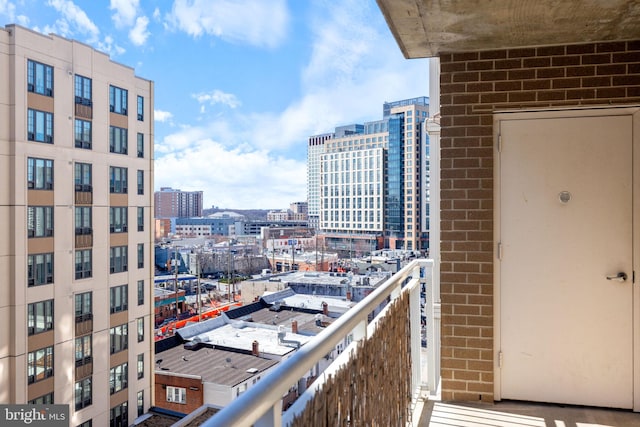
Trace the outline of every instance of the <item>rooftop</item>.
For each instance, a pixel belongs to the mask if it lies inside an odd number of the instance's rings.
[[[203,346],[196,350],[189,350],[180,345],[155,355],[156,367],[156,374],[173,374],[188,375],[201,378],[203,382],[207,382],[232,386],[242,383],[255,376],[259,376],[262,372],[277,364],[277,360],[272,360],[248,354]]]

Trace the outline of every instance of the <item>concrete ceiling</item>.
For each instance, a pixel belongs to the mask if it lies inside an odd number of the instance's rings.
[[[457,52],[592,42],[622,40],[640,40],[640,1],[636,0],[376,0],[397,42],[406,58],[418,58],[438,56],[441,52]]]

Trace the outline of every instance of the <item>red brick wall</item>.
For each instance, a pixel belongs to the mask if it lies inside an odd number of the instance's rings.
[[[441,210],[442,262],[441,267],[442,337],[441,358],[442,380],[442,399],[493,401],[493,250],[493,111],[500,109],[524,109],[559,106],[626,104],[640,104],[640,41],[633,41],[445,54],[441,55]]]
[[[155,406],[166,409],[186,414],[188,414],[203,405],[203,385],[200,379],[190,378],[186,378],[174,376],[155,374]],[[186,404],[167,402],[166,393],[166,387],[167,385],[186,389]]]

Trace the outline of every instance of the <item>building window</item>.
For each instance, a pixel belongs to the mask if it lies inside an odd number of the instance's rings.
[[[77,250],[75,253],[75,279],[81,279],[88,278],[92,277],[92,249],[85,249],[83,250]]]
[[[28,135],[28,140],[47,143],[53,144],[53,114],[51,113],[32,109],[28,109],[28,121],[27,125]]]
[[[28,353],[27,366],[28,384],[32,384],[50,377],[53,376],[53,346],[51,346]]]
[[[166,386],[166,398],[167,402],[186,404],[186,388],[170,386]]]
[[[137,173],[137,194],[139,195],[143,195],[144,193],[144,171],[142,170],[138,170]]]
[[[137,157],[139,158],[143,158],[144,156],[144,137],[143,133],[137,133]]]
[[[126,401],[121,404],[110,409],[110,422],[109,427],[128,427],[128,402]]]
[[[137,415],[138,417],[143,415],[144,413],[144,390],[143,392],[142,390],[137,392]]]
[[[128,135],[127,129],[116,127],[110,125],[109,140],[110,153],[126,154],[128,153],[127,149]]]
[[[137,355],[137,378],[141,380],[144,376],[144,354],[142,353]]]
[[[28,304],[28,335],[32,335],[51,330],[53,330],[53,316],[54,300],[49,300]]]
[[[118,114],[127,115],[127,103],[128,91],[114,86],[110,86],[109,89],[110,111]]]
[[[82,366],[86,364],[92,363],[92,335],[86,335],[79,337],[75,338],[75,366],[77,367]]]
[[[137,210],[137,230],[140,231],[144,231],[144,207],[138,207]]]
[[[28,91],[47,96],[53,96],[53,67],[30,60],[28,60]]]
[[[128,271],[128,246],[117,246],[110,248],[110,273],[115,273],[124,272]]]
[[[89,121],[79,119],[75,119],[75,148],[90,149],[92,148],[92,123]]]
[[[27,403],[36,405],[49,404],[53,404],[54,402],[54,394],[55,393],[51,392],[34,399],[29,401],[30,402]]]
[[[90,419],[77,426],[78,427],[92,427],[92,420]]]
[[[141,243],[137,245],[137,254],[138,268],[144,268],[144,244]]]
[[[89,377],[75,383],[75,410],[77,411],[86,407],[92,404],[92,379],[93,378]]]
[[[27,222],[28,238],[50,237],[53,236],[53,206],[28,206],[27,211]]]
[[[92,235],[92,208],[87,206],[75,206],[75,235]]]
[[[32,254],[28,255],[28,287],[54,283],[54,276],[53,253],[45,253],[43,254]]]
[[[91,79],[79,75],[75,75],[75,103],[84,105],[88,106],[92,106],[92,83]]]
[[[53,169],[53,160],[34,158],[28,158],[27,165],[27,175],[28,187],[29,189],[44,190],[53,190],[53,182],[54,178]]]
[[[110,233],[122,233],[128,231],[128,207],[111,207],[109,211],[110,215]]]
[[[127,349],[128,347],[128,326],[126,323],[115,327],[110,328],[110,354],[114,354]]]
[[[121,286],[110,287],[110,314],[128,310],[128,285],[119,285]]]
[[[92,191],[92,165],[83,163],[75,163],[75,173],[74,175],[75,191],[90,192]]]
[[[110,369],[110,394],[113,394],[127,388],[128,386],[128,362]]]
[[[84,292],[86,293],[75,294],[75,322],[78,323],[93,319],[92,318],[92,292]]]
[[[137,295],[138,305],[143,305],[144,303],[144,280],[139,280],[137,283]]]
[[[139,121],[143,121],[144,119],[144,98],[141,96],[137,96],[137,120]]]
[[[137,321],[137,338],[138,342],[140,342],[144,341],[144,318],[138,318]]]
[[[117,167],[110,167],[110,192],[112,193],[127,194],[127,184],[128,180],[127,176],[128,172],[127,168]]]

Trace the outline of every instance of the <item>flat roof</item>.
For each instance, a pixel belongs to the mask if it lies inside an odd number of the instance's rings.
[[[276,365],[278,361],[252,355],[221,349],[206,347],[201,347],[196,351],[186,349],[181,345],[161,352],[155,355],[155,373],[169,375],[173,374],[199,377],[205,382],[234,386],[242,383],[255,376],[260,376],[262,372]]]
[[[227,324],[218,328],[202,333],[192,338],[193,341],[198,337],[205,343],[223,347],[251,352],[253,347],[253,342],[257,341],[259,345],[259,349],[260,353],[267,353],[279,356],[283,356],[295,350],[294,346],[280,344],[278,338],[278,328],[274,325],[255,324],[255,323],[240,321],[233,324]],[[309,341],[311,337],[299,334],[293,334],[287,329],[285,339],[288,340],[296,341],[303,345]]]

